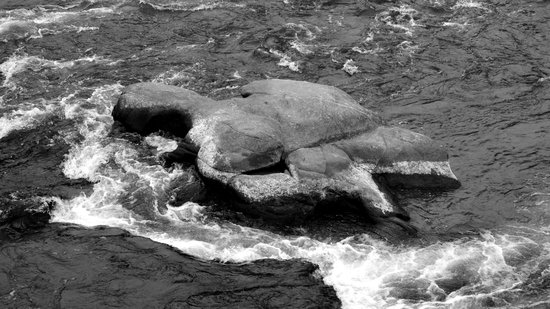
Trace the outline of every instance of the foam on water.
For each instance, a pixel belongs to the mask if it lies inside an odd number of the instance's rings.
[[[99,64],[113,65],[117,62],[100,56],[94,55],[73,60],[61,61],[45,59],[37,56],[31,56],[24,54],[15,53],[0,65],[0,71],[4,77],[4,80],[2,86],[12,90],[18,89],[17,83],[12,80],[14,76],[27,70],[36,71],[46,68],[57,69],[70,68],[81,65],[92,64],[90,63]]]
[[[466,28],[468,26],[468,22],[461,23],[457,22],[444,22],[442,25],[446,27],[458,27],[462,29]]]
[[[45,35],[56,34],[66,32],[71,32],[94,31],[100,28],[90,23],[97,23],[97,18],[101,18],[118,13],[118,8],[124,3],[116,3],[109,6],[87,9],[88,10],[73,11],[69,10],[74,6],[65,7],[55,6],[39,6],[32,9],[20,9],[5,11],[0,11],[0,40],[5,41],[12,38],[29,38],[34,39],[41,38]]]
[[[301,70],[300,65],[298,61],[293,61],[291,57],[288,55],[284,53],[282,53],[276,50],[271,49],[270,52],[271,53],[279,57],[280,57],[280,59],[278,63],[278,65],[283,67],[287,67],[292,71],[297,72],[301,72]]]
[[[41,104],[41,107],[32,107],[26,108],[22,107],[9,113],[4,113],[0,118],[0,139],[6,136],[11,132],[15,130],[18,130],[30,127],[37,123],[46,115],[50,114],[54,107],[50,104]]]
[[[342,68],[342,70],[349,74],[350,76],[358,72],[359,72],[359,70],[352,59],[347,59]]]
[[[391,27],[397,30],[402,31],[409,36],[413,36],[414,31],[415,27],[420,26],[416,23],[415,18],[418,14],[416,10],[407,5],[403,5],[399,7],[393,7],[376,15],[375,20]]]
[[[351,49],[355,52],[362,54],[376,54],[380,53],[384,51],[384,49],[380,48],[377,43],[377,45],[376,48],[372,49],[367,49],[355,46]]]
[[[70,119],[69,113],[75,113],[77,106],[66,103],[75,95],[73,94],[56,100],[35,100],[17,104],[17,109],[13,109],[15,106],[6,106],[9,102],[4,102],[3,96],[0,101],[0,139],[13,131],[31,127],[43,119],[47,115],[54,113],[61,106],[66,106],[64,112],[66,117]],[[76,67],[93,63],[109,65],[113,64],[114,62],[106,58],[95,56],[86,57],[78,59],[65,61],[56,61],[44,59],[36,56],[14,54],[0,65],[0,71],[5,78],[1,86],[11,91],[18,91],[25,85],[19,85],[17,80],[14,78],[18,74],[28,70],[37,72],[43,69],[60,69]],[[92,126],[91,131],[95,129],[85,118],[83,124]]]
[[[108,136],[112,121],[110,113],[122,86],[115,84],[99,87],[87,101],[70,95],[62,104],[67,118],[76,119],[79,133],[85,138],[77,143],[68,137],[73,146],[63,167],[66,175],[72,178],[83,177],[95,182],[93,193],[88,196],[83,195],[71,200],[57,200],[57,206],[52,215],[54,221],[79,223],[86,226],[105,225],[120,227],[142,236],[177,247],[184,252],[206,259],[219,259],[223,261],[242,262],[265,258],[287,259],[292,258],[305,259],[320,265],[319,273],[327,284],[333,285],[346,308],[461,308],[475,306],[482,298],[497,295],[503,291],[511,291],[528,276],[532,264],[543,258],[550,258],[549,248],[526,237],[486,232],[481,237],[428,245],[423,247],[400,247],[389,245],[365,235],[359,235],[336,242],[326,242],[304,237],[287,237],[230,223],[213,222],[205,214],[205,207],[194,203],[186,203],[180,206],[160,205],[164,191],[171,181],[186,172],[177,167],[168,170],[158,165],[144,162],[140,157],[140,146],[154,148],[155,155],[174,149],[174,141],[155,135],[147,137],[141,146]],[[147,217],[124,207],[124,196],[130,194],[133,201],[143,199],[143,191],[153,198],[144,202],[153,215]],[[550,236],[539,233],[541,239],[547,243]],[[165,206],[165,211],[160,211],[160,206]],[[482,292],[471,293],[470,289]]]
[[[149,5],[157,10],[164,11],[196,11],[211,10],[221,8],[240,8],[245,7],[245,4],[237,3],[234,1],[205,0],[189,0],[185,1],[163,0],[140,0],[140,3]]]
[[[303,67],[303,63],[306,61],[304,56],[311,56],[322,47],[315,41],[322,32],[322,30],[318,27],[313,25],[298,23],[287,23],[283,25],[284,31],[284,35],[276,34],[280,40],[286,43],[281,46],[272,46],[266,51],[271,55],[276,57],[280,60],[276,65],[289,68],[291,71],[300,73]]]
[[[151,80],[152,82],[161,83],[183,87],[189,86],[189,83],[195,80],[197,75],[202,75],[206,73],[203,62],[197,62],[192,65],[181,69],[171,69],[167,71],[160,74]]]
[[[473,0],[458,0],[454,6],[453,5],[452,9],[465,8],[479,8],[486,9],[483,3]]]

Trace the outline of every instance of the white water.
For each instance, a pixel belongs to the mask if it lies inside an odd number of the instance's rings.
[[[143,163],[139,152],[149,148],[154,156],[174,148],[174,142],[155,135],[146,138],[143,145],[135,145],[125,141],[107,137],[112,121],[110,112],[122,86],[116,84],[99,87],[88,100],[67,97],[62,104],[67,118],[79,120],[78,130],[86,139],[74,145],[64,165],[64,173],[71,178],[83,177],[95,182],[93,193],[89,196],[80,196],[72,200],[57,200],[58,207],[53,214],[53,221],[78,223],[86,226],[105,225],[120,227],[142,236],[177,247],[184,252],[206,259],[240,262],[266,258],[286,259],[302,258],[320,265],[320,274],[327,284],[333,285],[346,308],[454,308],[467,308],[476,304],[481,298],[503,290],[509,290],[524,279],[529,270],[506,265],[505,258],[519,254],[538,259],[549,255],[548,244],[540,245],[526,237],[493,234],[487,231],[482,237],[420,247],[396,247],[373,239],[367,235],[359,235],[337,242],[324,242],[304,237],[286,237],[268,232],[228,223],[216,223],[204,216],[204,206],[188,202],[178,207],[170,207],[161,213],[157,208],[169,183],[184,172],[179,167],[167,170],[160,166]],[[459,290],[452,293],[444,300],[442,290],[435,284],[436,280],[459,277],[467,273],[466,287],[486,292],[466,296]],[[425,302],[411,303],[400,299],[396,286],[405,284],[423,296]],[[152,197],[144,202],[153,215],[144,216],[125,208],[123,204],[139,203],[144,195]],[[542,239],[548,239],[548,235],[540,231]]]
[[[207,0],[188,0],[184,1],[164,0],[156,0],[152,1],[148,0],[140,0],[141,3],[145,3],[150,5],[158,10],[183,11],[197,11],[210,10],[218,8],[244,7],[244,4],[235,3],[231,1]]]
[[[0,65],[0,72],[4,76],[4,80],[1,86],[16,94],[20,89],[18,82],[17,75],[27,71],[38,72],[45,69],[54,70],[60,70],[68,68],[81,67],[95,64],[112,65],[117,62],[102,57],[96,56],[85,57],[73,60],[61,61],[54,61],[35,56],[31,56],[23,54],[14,54]],[[0,138],[4,137],[12,131],[31,127],[43,119],[48,115],[57,111],[60,105],[65,105],[68,98],[61,98],[58,100],[49,100],[39,99],[26,102],[15,107],[5,106],[2,96],[0,99]],[[66,106],[67,112],[76,107],[73,106]]]
[[[59,70],[59,69],[70,68],[80,65],[97,64],[103,64],[112,65],[116,63],[116,62],[103,57],[94,55],[73,60],[61,61],[50,60],[35,56],[29,56],[25,54],[14,54],[0,65],[0,71],[4,77],[3,87],[15,90],[17,83],[12,80],[14,76],[25,71],[39,71],[45,68]]]
[[[20,109],[4,115],[0,118],[0,138],[7,136],[11,131],[16,130],[27,128],[38,122],[40,118],[50,114],[51,110],[51,106],[46,106],[44,110],[36,107],[33,107],[27,110],[23,109]]]
[[[56,6],[51,7],[47,6],[41,6],[31,9],[19,9],[7,11],[0,11],[0,41],[4,41],[11,36],[18,38],[28,38],[32,39],[41,38],[45,36],[67,32],[95,31],[99,29],[97,26],[97,19],[112,15],[117,13],[118,9],[122,3],[116,3],[111,6],[78,11],[78,12],[68,10],[77,5],[64,8]]]

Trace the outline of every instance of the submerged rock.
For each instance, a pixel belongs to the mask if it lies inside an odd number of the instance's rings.
[[[240,202],[236,203],[249,212],[272,218],[296,218],[309,214],[320,201],[360,203],[369,215],[376,217],[398,216],[407,219],[407,214],[395,204],[383,184],[378,184],[373,174],[390,186],[402,186],[410,188],[455,188],[460,185],[449,165],[447,153],[442,146],[425,136],[405,129],[387,126],[377,114],[359,105],[351,96],[334,87],[306,82],[274,79],[253,82],[241,88],[242,98],[214,101],[189,90],[157,83],[139,83],[126,87],[113,111],[113,117],[130,130],[145,134],[158,130],[165,130],[184,138],[191,148],[198,149],[196,161],[199,172],[203,177],[223,185],[235,193]]]
[[[168,245],[157,243],[149,239],[131,235],[127,232],[116,228],[100,227],[92,229],[60,224],[51,224],[35,233],[28,233],[16,241],[0,242],[0,308],[112,308],[116,307],[125,308],[340,308],[341,304],[333,288],[326,285],[314,275],[317,268],[314,264],[299,260],[263,260],[240,264],[203,261],[182,253]]]

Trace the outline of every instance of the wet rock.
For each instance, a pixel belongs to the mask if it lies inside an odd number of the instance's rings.
[[[199,202],[205,199],[206,195],[206,188],[204,183],[196,171],[194,167],[190,167],[192,168],[187,169],[185,173],[173,180],[166,191],[169,197],[168,203],[175,206],[179,206],[188,201],[193,202]]]
[[[299,260],[262,260],[250,263],[237,264],[202,261],[182,253],[167,245],[158,243],[145,238],[131,235],[127,232],[116,228],[100,227],[94,229],[58,224],[53,224],[35,233],[26,234],[20,240],[0,243],[0,306],[4,308],[27,307],[58,308],[109,308],[114,307],[139,308],[339,308],[341,304],[334,291],[313,274],[318,267],[310,263]]]
[[[158,199],[162,203],[157,203],[157,197],[156,197],[152,188],[140,186],[137,178],[135,176],[136,182],[131,184],[127,189],[127,191],[119,197],[118,201],[121,205],[123,207],[144,218],[151,219],[156,218],[158,214],[163,212],[165,208],[164,202],[168,200],[168,196],[160,196]]]
[[[182,163],[188,165],[193,165],[196,159],[197,155],[198,149],[196,149],[190,145],[185,143],[179,143],[177,148],[174,151],[161,154],[160,158],[163,162],[165,167],[169,167],[174,163]]]
[[[44,227],[50,219],[50,214],[53,204],[39,199],[40,198],[28,198],[16,200],[0,197],[0,241],[19,238],[21,234],[30,229]]]
[[[433,188],[456,188],[460,184],[450,169],[447,153],[440,144],[423,135],[404,129],[385,126],[384,121],[375,113],[361,106],[349,95],[335,87],[292,80],[262,80],[241,87],[242,98],[214,101],[185,89],[153,83],[134,84],[124,90],[113,112],[113,117],[129,129],[144,134],[157,130],[166,130],[185,139],[192,149],[198,149],[196,162],[200,175],[233,191],[247,211],[275,218],[302,218],[310,213],[320,201],[349,201],[361,203],[368,214],[375,217],[407,216],[406,212],[396,205],[383,184],[379,184],[371,175],[381,175],[390,186]]]
[[[125,90],[124,95],[120,97],[113,111],[113,117],[124,124],[127,129],[143,134],[147,134],[160,129],[168,131],[181,136],[185,136],[193,121],[192,116],[196,111],[208,112],[209,107],[215,105],[215,101],[209,99],[200,95],[193,91],[177,87],[162,84],[148,83],[129,85]]]
[[[47,201],[41,199],[45,198],[56,197],[67,199],[73,197],[91,189],[91,185],[88,181],[81,179],[68,179],[63,173],[61,165],[70,147],[63,138],[63,129],[72,126],[71,121],[59,119],[55,117],[47,118],[33,128],[14,131],[0,140],[0,180],[0,226],[12,223],[21,228],[31,225],[47,222],[49,209]]]

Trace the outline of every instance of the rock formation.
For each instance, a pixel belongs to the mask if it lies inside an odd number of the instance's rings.
[[[70,225],[54,223],[41,229],[23,234],[17,240],[0,242],[0,307],[5,308],[230,308],[341,308],[341,303],[332,287],[326,285],[316,276],[317,266],[308,262],[294,259],[281,261],[268,259],[238,264],[203,261],[182,253],[167,245],[158,243],[146,238],[131,235],[123,230],[107,227],[86,228]]]
[[[377,114],[361,106],[349,95],[334,87],[306,82],[274,79],[253,82],[241,88],[242,97],[216,101],[179,87],[153,83],[139,83],[126,87],[113,111],[113,117],[128,129],[143,134],[164,130],[186,139],[186,149],[197,151],[196,163],[201,176],[224,186],[238,197],[236,203],[250,213],[276,219],[302,217],[310,213],[320,201],[360,203],[371,216],[380,217],[396,216],[407,218],[406,212],[396,206],[387,190],[373,178],[373,174],[390,186],[401,186],[409,188],[457,188],[460,184],[450,169],[447,153],[443,147],[426,136],[405,129],[387,126]],[[185,151],[186,156],[194,151]]]

